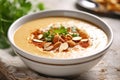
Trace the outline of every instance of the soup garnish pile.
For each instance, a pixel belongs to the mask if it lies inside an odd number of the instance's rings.
[[[84,31],[80,29],[75,26],[71,26],[59,24],[55,24],[51,25],[49,29],[45,30],[42,30],[38,29],[35,31],[31,33],[31,37],[30,40],[31,40],[30,42],[36,46],[40,48],[44,48],[42,49],[46,51],[50,51],[52,50],[60,52],[65,51],[69,51],[69,48],[71,48],[77,45],[82,46],[80,47],[86,48],[90,46],[89,38],[88,34]]]

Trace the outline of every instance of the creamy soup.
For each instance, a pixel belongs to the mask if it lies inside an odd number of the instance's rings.
[[[108,41],[107,42],[107,37],[103,30],[102,30],[97,26],[89,22],[74,18],[66,17],[45,17],[47,18],[42,18],[31,21],[24,24],[19,27],[16,31],[14,37],[14,41],[17,46],[26,51],[32,54],[39,56],[53,58],[74,58],[81,57],[93,54],[97,51],[100,50],[105,47]]]

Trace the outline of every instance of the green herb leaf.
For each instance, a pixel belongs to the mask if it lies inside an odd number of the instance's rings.
[[[72,32],[76,32],[76,27],[74,26],[72,27],[71,28]]]
[[[78,37],[80,35],[76,33],[73,33],[72,36],[74,37]]]
[[[28,13],[28,12],[31,8],[31,3],[30,3],[25,0],[12,0],[14,1],[6,0],[0,0],[0,35],[1,33],[0,40],[0,48],[5,48],[9,47],[9,43],[7,37],[7,33],[8,29],[13,22],[20,17]]]
[[[50,36],[45,37],[45,40],[49,42],[52,41],[54,36],[52,35],[48,35]]]
[[[13,22],[17,19],[24,15],[25,15],[31,10],[32,6],[31,2],[30,2],[26,0],[11,0],[13,1],[9,0],[0,0],[0,48],[5,48],[9,47],[9,43],[7,37],[7,33],[8,29]],[[44,4],[41,4],[40,2],[39,6],[40,10],[44,10]]]
[[[48,32],[44,32],[43,35],[44,38],[49,36],[50,35],[50,31],[46,31]]]
[[[44,4],[43,3],[39,3],[38,6],[39,10],[44,10],[45,8]]]
[[[61,35],[65,35],[68,34],[67,29],[63,26],[61,24],[61,27],[57,29],[54,30],[54,33]]]
[[[54,36],[51,32],[50,34],[50,31],[46,31],[48,32],[44,32],[43,35],[44,39],[47,41],[52,41],[52,40]]]
[[[46,41],[52,41],[54,37],[54,35],[59,34],[60,35],[64,35],[68,34],[67,29],[63,26],[62,25],[58,28],[55,28],[51,27],[48,31],[43,33],[43,36]]]
[[[0,38],[0,47],[1,49],[8,48],[10,46],[7,38],[3,35],[1,35]],[[0,32],[0,34],[1,34],[1,33]]]

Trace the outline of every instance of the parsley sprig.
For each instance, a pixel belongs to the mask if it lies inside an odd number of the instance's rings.
[[[52,41],[55,35],[57,35],[57,34],[61,36],[62,35],[67,35],[68,33],[67,28],[66,28],[62,25],[58,28],[54,28],[52,27],[47,31],[43,33],[43,38],[44,36],[45,41]]]
[[[32,3],[26,0],[0,0],[0,48],[5,49],[3,48],[8,48],[9,46],[9,42],[7,38],[7,33],[8,29],[13,22],[20,17],[29,13],[29,12],[32,8]],[[45,8],[43,3],[39,3],[37,8],[40,10],[44,10]]]

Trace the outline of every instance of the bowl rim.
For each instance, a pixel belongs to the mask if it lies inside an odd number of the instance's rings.
[[[10,27],[8,31],[8,38],[12,46],[19,50],[19,51],[23,51],[21,52],[25,53],[25,55],[28,55],[33,57],[40,58],[43,60],[58,61],[58,62],[61,61],[66,61],[77,60],[81,60],[86,58],[90,58],[102,53],[103,52],[109,48],[113,41],[113,32],[110,26],[104,21],[100,18],[95,15],[82,11],[70,10],[44,10],[46,11],[37,12],[23,16],[24,17],[21,17],[14,22]],[[70,12],[81,13],[85,15],[88,15],[89,16],[97,19],[107,26],[109,30],[110,36],[110,40],[109,40],[107,45],[102,49],[98,51],[97,51],[93,54],[81,57],[75,58],[69,58],[65,59],[57,58],[51,58],[39,56],[32,54],[31,54],[27,51],[24,50],[20,48],[16,45],[15,44],[13,40],[12,42],[13,36],[12,38],[10,32],[11,34],[11,29],[15,27],[15,24],[19,22],[21,20],[25,18],[39,14],[49,13],[50,12]],[[23,55],[20,53],[19,53],[19,54]],[[27,57],[29,56],[25,56]]]

